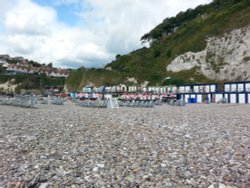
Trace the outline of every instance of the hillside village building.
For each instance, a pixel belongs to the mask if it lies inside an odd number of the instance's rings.
[[[6,71],[10,74],[39,74],[37,75],[45,74],[46,76],[55,77],[64,77],[64,78],[68,77],[68,70],[66,69],[56,68],[52,68],[45,65],[42,65],[39,67],[34,66],[22,57],[11,57],[8,55],[0,55],[0,64],[2,64],[2,67],[6,68]],[[19,63],[10,63],[6,62],[9,60],[13,61],[17,61]]]
[[[68,72],[66,69],[56,68],[52,68],[45,66],[38,67],[34,67],[28,63],[22,62],[23,63],[12,64],[8,64],[6,69],[9,73],[14,74],[19,74],[17,73],[26,74],[40,74],[38,75],[45,74],[46,76],[55,77],[68,77]]]

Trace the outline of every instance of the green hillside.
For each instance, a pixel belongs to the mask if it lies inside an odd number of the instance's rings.
[[[22,74],[14,75],[1,75],[0,73],[0,84],[2,84],[6,82],[10,82],[10,84],[16,84],[18,85],[15,91],[16,93],[20,93],[21,90],[25,90],[36,89],[40,90],[42,88],[47,85],[49,86],[58,85],[64,85],[64,78],[57,78],[47,77],[43,75]],[[0,91],[1,93],[1,88]]]
[[[140,81],[148,80],[153,84],[162,84],[164,77],[171,77],[175,80],[183,82],[193,82],[197,81],[202,82],[213,82],[213,80],[209,80],[202,75],[198,74],[195,69],[190,70],[177,73],[167,72],[166,67],[175,57],[188,51],[197,52],[203,50],[206,45],[206,38],[214,36],[219,36],[234,29],[240,28],[250,24],[250,0],[214,0],[213,2],[207,5],[203,5],[199,6],[194,9],[189,9],[185,12],[181,12],[174,17],[166,18],[163,22],[146,34],[141,38],[142,42],[150,42],[150,47],[137,50],[125,55],[117,55],[116,60],[105,66],[120,72],[126,76],[136,77]],[[193,80],[188,80],[191,76]]]
[[[84,68],[80,68],[76,70],[72,70],[69,75],[69,76],[66,81],[66,84],[69,91],[81,91],[83,87],[87,85],[89,86],[93,86],[112,85],[119,85],[117,84],[122,83],[125,81],[124,78],[121,73],[114,71],[107,70],[103,69],[94,69],[96,68],[88,69]]]

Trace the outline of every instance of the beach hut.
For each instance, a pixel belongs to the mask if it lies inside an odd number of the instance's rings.
[[[245,90],[245,83],[238,83],[237,88],[237,92],[244,92]]]
[[[231,91],[230,86],[230,84],[224,84],[224,92],[230,92]]]
[[[244,104],[249,103],[249,99],[250,99],[248,96],[250,89],[250,83],[249,81],[247,82],[230,82],[224,83],[224,88],[225,96],[228,98],[228,102],[233,104],[236,103]]]
[[[238,103],[242,104],[246,104],[247,103],[247,99],[248,95],[247,93],[239,93],[238,96]]]
[[[197,95],[193,94],[190,94],[187,93],[183,94],[178,94],[178,96],[181,96],[176,99],[181,99],[185,101],[185,103],[197,103]]]
[[[219,84],[210,84],[210,92],[213,93],[217,91],[218,85]]]
[[[157,87],[156,93],[162,94],[164,91],[164,87]]]
[[[209,93],[210,91],[210,85],[204,85],[204,89],[205,93]]]
[[[152,85],[151,87],[150,85],[147,89],[148,92],[152,91],[153,89]]]
[[[203,84],[183,85],[178,87],[178,94],[180,94],[182,99],[186,102],[191,103],[204,103],[213,102],[217,103],[221,102],[225,103],[225,102],[234,104],[239,103],[241,104],[250,103],[250,81],[246,82],[230,82],[224,83],[224,91],[220,89],[223,89],[223,85],[215,84]]]
[[[73,92],[70,92],[70,97],[72,98],[76,98],[77,97],[77,93]]]
[[[190,94],[183,94],[183,98],[182,99],[186,102],[184,103],[188,103],[188,99],[190,98]]]
[[[172,93],[177,93],[177,87],[176,86],[172,86],[171,91],[172,89]]]
[[[210,103],[212,98],[211,95],[213,94],[207,93],[199,93],[197,94],[196,95],[196,99],[197,103]]]
[[[161,94],[165,93],[167,89],[166,85],[165,87],[163,86],[161,87],[159,87],[158,93]]]
[[[147,87],[142,87],[141,89],[143,93],[147,92],[148,88],[147,90]]]
[[[185,93],[189,93],[192,92],[191,87],[190,85],[186,85],[188,86],[184,86],[185,92]]]
[[[89,87],[83,87],[82,91],[85,93],[90,93],[91,92],[91,88]]]
[[[194,84],[190,86],[192,87],[189,89],[195,93],[213,93],[217,92],[218,84],[211,83],[213,84]]]
[[[227,101],[228,103],[232,103],[233,104],[237,103],[237,93],[233,93],[229,92],[230,93],[224,93],[224,97]]]
[[[250,92],[250,82],[246,82],[245,85],[245,90],[246,92]]]
[[[238,103],[242,104],[246,104],[247,103],[248,95],[247,93],[243,92],[239,93],[235,92],[234,93],[230,92],[232,93],[226,93],[224,94],[225,98],[227,98],[229,103],[234,104]]]
[[[181,93],[185,93],[185,86],[179,86],[178,88],[178,92]]]
[[[202,100],[203,98],[202,94],[198,94],[196,95],[197,97],[197,103],[202,103],[204,101]]]
[[[237,90],[237,84],[235,83],[231,83],[231,87],[230,92],[236,92]]]
[[[228,96],[228,102],[233,104],[237,103],[237,94],[235,93],[229,93]]]
[[[191,93],[192,91],[191,87],[193,86],[189,85],[181,85],[183,86],[179,86],[178,89],[178,93]]]
[[[250,90],[250,82],[226,82],[228,83],[224,83],[224,92],[249,92]]]
[[[190,94],[190,98],[188,99],[188,103],[197,103],[197,95],[195,94]]]
[[[193,92],[198,93],[199,93],[199,89],[200,91],[199,86],[200,85],[194,85],[193,88]]]
[[[123,85],[121,84],[113,87],[115,87],[115,92],[121,93],[122,92],[126,92],[127,91],[126,87],[127,89],[126,85]]]
[[[128,91],[129,93],[133,93],[137,92],[137,86],[128,86]]]
[[[223,101],[224,97],[223,93],[215,93],[214,96],[214,102],[217,103]]]

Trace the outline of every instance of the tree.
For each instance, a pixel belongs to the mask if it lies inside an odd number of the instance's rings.
[[[120,59],[118,58],[122,56],[119,54],[116,55],[116,60]]]
[[[48,65],[49,68],[53,68],[53,63],[51,61]]]
[[[175,77],[169,79],[167,79],[162,82],[163,87],[164,86],[169,85],[174,85],[178,86],[182,85],[186,83],[184,79]]]

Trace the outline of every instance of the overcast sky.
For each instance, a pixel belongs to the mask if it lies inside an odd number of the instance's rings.
[[[117,54],[124,54],[142,47],[140,40],[141,36],[148,32],[165,19],[189,8],[193,8],[201,4],[207,4],[213,0],[0,0],[0,54],[8,54],[12,56],[20,56],[46,64],[52,62],[54,66],[69,67],[73,68],[81,66],[90,67],[102,67],[113,60]]]

